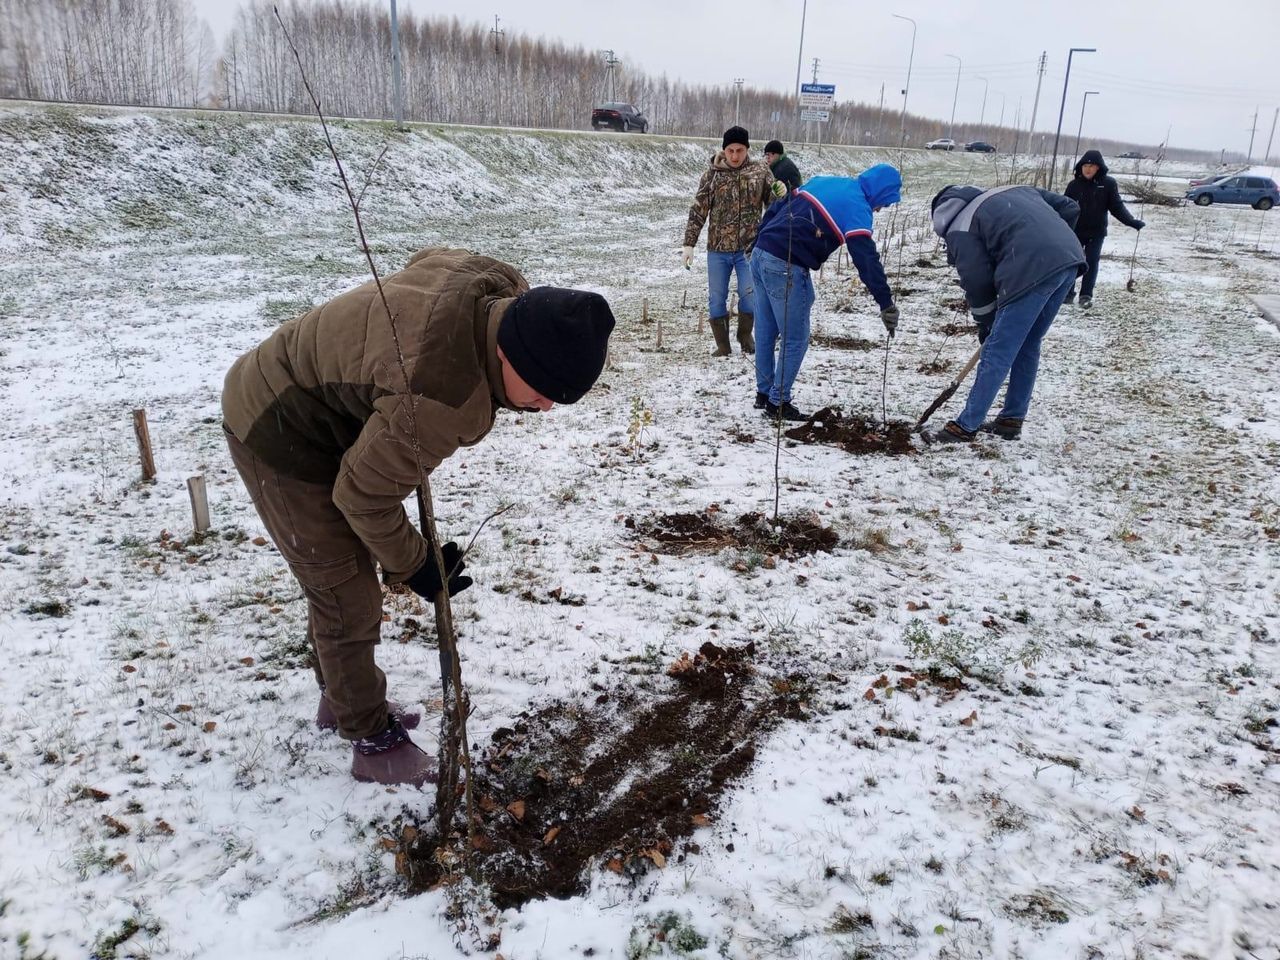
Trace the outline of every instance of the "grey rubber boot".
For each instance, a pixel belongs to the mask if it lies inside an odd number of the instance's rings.
[[[716,349],[711,355],[717,357],[729,356],[731,352],[728,329],[728,315],[723,317],[711,318],[709,322],[715,341]]]
[[[400,785],[419,787],[437,781],[438,769],[436,760],[420,749],[411,739],[399,721],[391,717],[386,731],[375,736],[353,741],[351,773],[356,781],[371,782],[389,786]]]
[[[755,342],[753,337],[754,319],[753,314],[740,312],[738,316],[737,331],[737,340],[744,354],[755,355]]]
[[[337,717],[327,696],[322,689],[315,719],[315,725],[319,730],[334,731],[338,729]],[[395,701],[387,701],[387,707],[389,714],[397,719],[408,730],[416,729],[420,721],[420,712],[408,709]]]

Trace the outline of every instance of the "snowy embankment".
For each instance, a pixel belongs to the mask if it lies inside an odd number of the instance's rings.
[[[501,504],[512,507],[483,531],[468,564],[477,584],[456,602],[478,745],[535,702],[593,703],[597,690],[630,687],[644,701],[672,694],[665,666],[709,640],[730,648],[754,640],[763,676],[806,680],[804,707],[760,742],[753,767],[663,868],[619,874],[596,863],[583,896],[492,912],[479,900],[451,916],[447,889],[405,898],[390,850],[397,822],[428,814],[426,797],[350,783],[346,745],[314,730],[301,598],[262,532],[220,440],[218,389],[226,366],[283,320],[365,279],[346,208],[312,123],[19,109],[0,114],[0,651],[0,955],[20,957],[456,957],[495,934],[503,957],[1264,957],[1280,956],[1280,647],[1280,402],[1275,373],[1280,333],[1256,318],[1243,294],[1280,282],[1280,219],[1241,207],[1148,209],[1129,295],[1131,232],[1112,231],[1093,312],[1065,311],[1047,340],[1035,406],[1022,441],[892,458],[795,443],[781,449],[781,509],[814,514],[841,537],[834,552],[778,561],[749,550],[663,554],[636,540],[626,521],[667,513],[772,511],[774,450],[744,357],[711,362],[699,319],[706,273],[676,271],[674,251],[710,143],[650,137],[339,124],[334,137],[357,183],[389,144],[365,205],[378,263],[391,271],[424,244],[460,245],[512,261],[535,283],[586,285],[607,295],[619,318],[612,367],[586,401],[539,417],[503,414],[488,440],[445,463],[434,481],[443,528],[462,539]],[[913,420],[971,351],[945,262],[926,226],[927,201],[942,184],[1008,176],[988,158],[907,152],[905,203],[877,223],[904,319],[889,354],[888,416]],[[797,403],[880,415],[882,354],[814,345],[797,388]],[[379,657],[397,699],[431,705],[438,692],[436,652],[419,638],[417,603],[395,597]],[[874,304],[829,268],[820,280],[814,334],[882,341]],[[869,150],[794,151],[804,173],[847,172],[893,156]],[[139,484],[129,411],[147,407],[160,476]],[[185,478],[207,477],[215,533],[192,539]]]

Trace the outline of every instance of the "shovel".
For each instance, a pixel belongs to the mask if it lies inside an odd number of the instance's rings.
[[[978,362],[981,354],[982,346],[980,345],[949,385],[943,390],[924,412],[915,424],[914,431],[918,432],[933,414],[954,395],[965,378]]]

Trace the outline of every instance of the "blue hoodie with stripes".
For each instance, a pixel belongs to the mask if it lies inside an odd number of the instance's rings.
[[[901,174],[890,164],[877,164],[856,177],[820,176],[812,178],[771,205],[766,212],[758,232],[755,246],[782,260],[815,271],[842,243],[846,245],[858,274],[882,310],[893,304],[892,294],[874,243],[872,231],[874,209],[899,202],[901,191]]]

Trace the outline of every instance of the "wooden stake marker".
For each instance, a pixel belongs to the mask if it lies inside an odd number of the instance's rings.
[[[150,482],[156,477],[156,471],[145,409],[139,408],[132,411],[134,430],[138,446],[142,478],[143,482]]]
[[[210,516],[205,479],[202,475],[195,475],[186,480],[192,508],[194,532],[203,533],[210,529]]]

